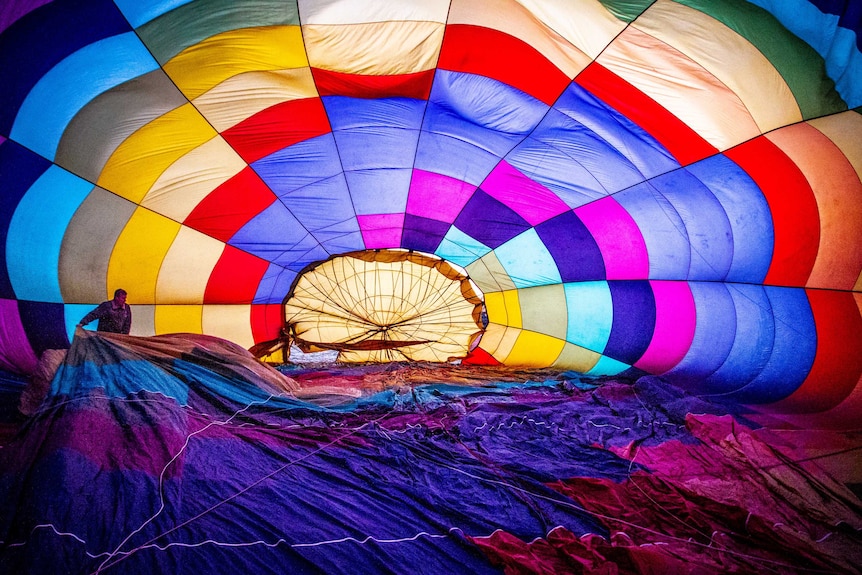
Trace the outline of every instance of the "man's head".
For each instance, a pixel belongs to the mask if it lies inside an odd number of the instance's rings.
[[[121,305],[125,303],[127,296],[127,292],[123,289],[118,289],[114,291],[114,296],[113,301]]]

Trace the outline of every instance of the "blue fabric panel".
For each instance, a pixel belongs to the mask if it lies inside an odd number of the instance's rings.
[[[133,27],[137,28],[161,15],[181,6],[189,3],[194,0],[115,0],[115,2]]]
[[[664,375],[691,385],[693,391],[697,392],[696,384],[711,375],[727,361],[737,337],[736,308],[734,300],[725,284],[709,282],[691,282],[689,285],[694,301],[696,313],[696,323],[694,337],[688,352],[681,362]]]
[[[611,357],[601,356],[599,360],[594,367],[589,370],[586,375],[593,376],[612,376],[621,374],[632,367]]]
[[[0,299],[15,299],[15,295],[9,275],[7,259],[7,242],[10,223],[21,199],[37,179],[39,179],[51,165],[48,161],[33,153],[14,142],[8,140],[0,144],[0,171],[3,175],[3,187],[0,196]]]
[[[254,170],[276,195],[280,197],[315,183],[327,180],[332,188],[325,194],[330,197],[336,197],[340,191],[347,195],[346,183],[338,181],[332,177],[343,173],[333,135],[329,133],[290,146],[263,158],[252,164]]]
[[[471,196],[454,223],[460,230],[483,244],[493,248],[498,247],[531,227],[523,218],[508,207],[480,189]]]
[[[517,288],[522,288],[561,283],[560,275],[552,255],[534,229],[529,229],[495,249],[495,254]]]
[[[642,128],[575,83],[571,83],[553,107],[593,132],[595,136],[605,142],[605,146],[624,156],[628,162],[642,175],[641,181],[677,169],[680,165],[664,147]],[[608,177],[612,174],[602,174]]]
[[[649,257],[649,278],[664,280],[683,280],[687,279],[691,256],[691,250],[682,220],[674,207],[647,182],[615,195],[614,199],[626,209],[636,223],[644,239]]]
[[[695,281],[724,280],[729,272],[733,254],[732,232],[728,216],[712,192],[687,170],[682,169],[653,179],[650,183],[674,208],[681,218],[684,228],[678,231],[687,237],[691,251],[690,267],[686,279]]]
[[[377,168],[345,172],[345,177],[354,207],[357,215],[405,213],[412,174],[412,168],[406,168],[398,169],[394,168],[384,169]]]
[[[610,357],[629,364],[635,363],[647,349],[652,339],[655,327],[656,315],[655,299],[649,281],[610,281],[608,283],[613,303],[613,324],[606,348],[603,353]]]
[[[339,174],[329,178],[311,183],[303,187],[285,194],[280,195],[280,201],[294,216],[301,223],[312,232],[329,229],[337,229],[342,233],[359,230],[353,206],[348,193],[345,178]]]
[[[500,162],[500,158],[483,148],[447,135],[435,134],[423,131],[420,137],[414,168],[444,175],[478,186],[484,181],[487,176]]]
[[[49,159],[53,159],[62,134],[73,117],[87,104],[98,95],[127,81],[155,70],[159,65],[133,32],[101,40],[83,48],[58,64],[41,78],[24,100],[12,128],[11,137]]]
[[[477,75],[437,70],[428,104],[423,130],[448,135],[485,149],[501,158],[533,130],[548,110],[547,105],[516,89],[489,78]]]
[[[270,264],[259,284],[258,289],[253,301],[254,304],[269,304],[282,303],[297,276],[297,272],[285,269],[275,264]]]
[[[450,224],[432,219],[414,215],[407,213],[405,216],[401,247],[428,253],[434,253],[450,228]]]
[[[63,303],[58,274],[60,251],[65,231],[78,208],[93,189],[92,184],[56,166],[52,166],[39,178],[22,198],[9,226],[6,248],[6,255],[9,268],[9,276],[14,292],[19,299]]]
[[[426,105],[426,101],[407,98],[391,98],[377,99],[355,98],[343,96],[327,96],[321,98],[333,132],[344,131],[366,131],[373,135],[374,128],[395,130],[418,131],[421,127]]]
[[[564,284],[568,318],[566,340],[572,343],[599,353],[604,352],[610,336],[613,325],[614,313],[613,301],[608,283],[604,281],[569,283]]]
[[[491,248],[477,241],[464,233],[454,226],[451,226],[449,230],[434,253],[438,256],[446,260],[461,266],[466,267],[491,251]]]
[[[730,399],[742,403],[769,403],[786,398],[799,388],[807,376],[815,359],[817,344],[816,328],[812,311],[804,289],[767,286],[764,289],[771,303],[774,320],[775,338],[770,358],[766,366],[750,384],[739,391],[729,394]]]
[[[130,27],[111,0],[93,0],[86,2],[74,0],[62,0],[53,2],[29,13],[0,35],[0,84],[3,88],[0,92],[0,133],[9,134],[15,117],[22,103],[33,87],[57,64],[69,55],[86,46],[105,38],[130,31]],[[38,44],[32,41],[33,37],[43,39]]]
[[[601,252],[594,238],[578,216],[574,212],[568,211],[543,222],[535,227],[536,232],[552,255],[558,269],[563,282],[600,280],[605,279],[605,267]]]
[[[271,262],[275,262],[284,265],[293,261],[292,257],[300,253],[304,253],[310,249],[312,245],[318,243],[309,232],[284,205],[278,202],[274,202],[245,225],[230,239],[229,244]]]
[[[698,384],[698,389],[704,393],[713,393],[718,394],[730,392],[741,388],[748,384],[764,369],[772,354],[775,337],[775,327],[772,306],[763,287],[758,285],[736,284],[726,284],[735,306],[736,327],[735,338],[729,356],[721,367],[711,375]]]
[[[63,364],[52,383],[51,394],[72,397],[86,397],[91,390],[98,389],[108,398],[124,398],[128,395],[145,391],[162,394],[175,400],[180,405],[188,405],[188,386],[180,379],[169,374],[152,362],[143,359],[137,361],[129,360],[112,363],[102,363],[87,361],[77,365]]]
[[[717,155],[689,166],[686,169],[707,186],[719,202],[727,215],[732,235],[732,262],[729,270],[725,277],[725,281],[752,283],[762,283],[765,278],[772,260],[774,241],[772,216],[767,201],[754,181],[732,161],[723,155]]]
[[[30,344],[37,356],[48,349],[64,349],[69,347],[70,342],[64,328],[64,305],[60,303],[49,303],[18,300],[18,307],[22,325],[28,337]]]

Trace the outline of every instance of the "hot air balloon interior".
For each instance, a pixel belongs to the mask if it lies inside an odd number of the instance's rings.
[[[862,3],[841,0],[6,0],[0,14],[0,573],[506,573],[862,573],[862,34]],[[129,333],[96,319],[97,307],[132,319]],[[107,302],[124,289],[128,308]]]

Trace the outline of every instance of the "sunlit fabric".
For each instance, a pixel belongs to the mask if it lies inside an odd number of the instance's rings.
[[[468,278],[445,261],[420,254],[401,251],[373,251],[347,254],[333,258],[303,273],[284,305],[286,323],[297,343],[308,351],[339,350],[338,360],[349,362],[418,360],[423,361],[445,361],[466,356],[473,341],[480,335],[482,300],[472,287]]]
[[[570,369],[593,375],[659,375],[696,393],[797,412],[859,414],[862,373],[862,62],[856,4],[823,0],[514,0],[344,1],[222,0],[16,0],[0,13],[0,369],[19,374],[33,373],[44,350],[68,348],[77,321],[117,288],[127,289],[137,335],[192,333],[222,337],[247,349],[280,338],[287,328],[283,305],[304,272],[349,252],[401,250],[430,254],[463,269],[484,299],[488,322],[475,349],[461,327],[458,345],[441,351],[369,353],[353,359],[460,359],[465,363]],[[384,306],[361,315],[404,313]],[[434,338],[423,330],[406,339],[425,342]]]

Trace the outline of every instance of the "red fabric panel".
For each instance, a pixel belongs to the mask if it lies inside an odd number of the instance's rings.
[[[844,292],[825,290],[807,290],[807,295],[813,312],[817,334],[817,349],[814,363],[808,376],[798,390],[774,406],[782,410],[786,409],[806,413],[822,412],[834,407],[850,396],[862,376],[862,317],[852,292]]]
[[[500,365],[500,362],[485,350],[480,347],[477,347],[472,351],[462,360],[462,364],[469,365]]]
[[[682,121],[641,91],[603,66],[593,62],[578,75],[575,82],[634,122],[652,136],[668,150],[681,165],[687,165],[715,154],[719,151]]]
[[[252,302],[261,281],[269,265],[267,261],[231,246],[226,245],[221,257],[215,266],[208,282],[204,297],[204,304],[243,304]]]
[[[347,96],[368,99],[394,97],[402,97],[427,100],[430,94],[434,71],[430,70],[409,74],[378,76],[341,73],[313,68],[312,73],[320,96]]]
[[[275,201],[276,197],[268,187],[251,168],[248,167],[209,193],[194,209],[185,220],[183,224],[226,243],[245,224]]]
[[[446,30],[438,64],[438,69],[482,75],[494,79],[525,92],[550,106],[568,86],[571,79],[533,47],[518,39],[498,31],[482,27],[469,25],[449,25]]]
[[[805,286],[816,260],[820,237],[820,220],[815,196],[806,178],[793,161],[768,139],[761,136],[726,151],[725,155],[739,165],[757,183],[765,197],[772,213],[774,232],[774,244],[772,262],[764,283],[774,285]]]
[[[291,145],[329,132],[331,128],[320,98],[307,98],[284,102],[263,110],[222,133],[225,139],[246,162],[250,163]]]
[[[283,323],[283,304],[260,304],[251,306],[251,323],[253,338],[256,343],[273,340],[280,336]]]

